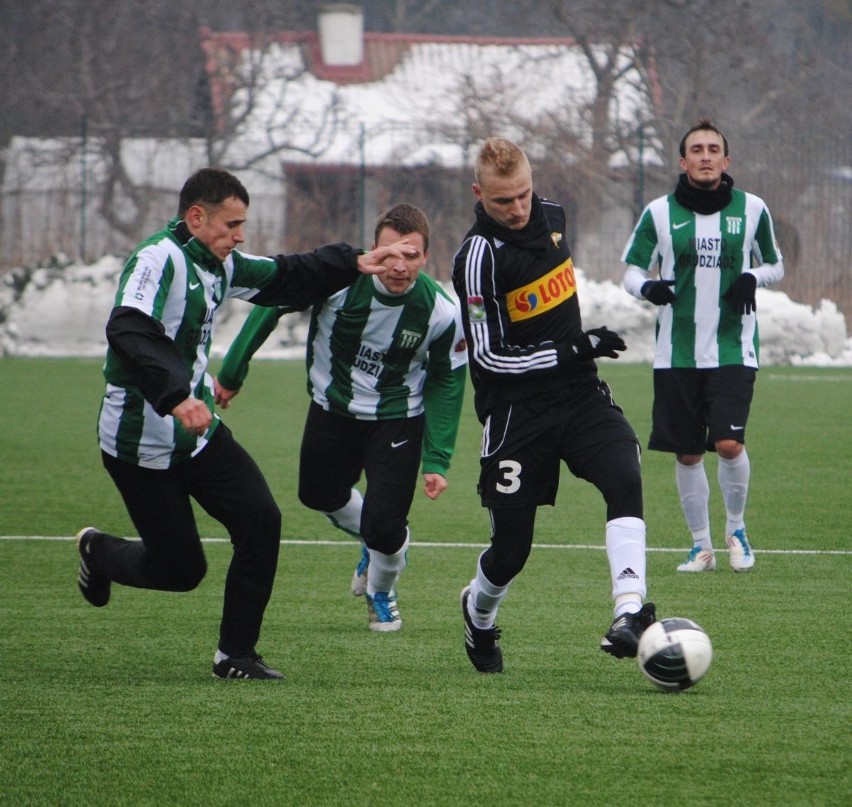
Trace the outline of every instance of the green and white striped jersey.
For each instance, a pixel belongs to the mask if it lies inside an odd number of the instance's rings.
[[[466,381],[467,351],[457,305],[432,278],[421,272],[412,286],[404,294],[390,295],[375,276],[361,276],[349,287],[335,293],[312,309],[307,348],[308,391],[314,401],[327,411],[360,420],[378,420],[413,417],[425,412],[426,427],[423,448],[423,473],[446,473],[453,451]],[[225,356],[218,377],[225,389],[238,390],[246,377],[250,358],[274,329],[282,310],[253,309]]]
[[[421,273],[411,288],[403,295],[389,295],[376,277],[364,277],[315,308],[311,323],[307,358],[309,391],[315,401],[326,410],[365,419],[407,418],[424,412],[423,392],[428,365],[431,373],[447,373],[466,364],[467,358],[457,306],[431,277]]]
[[[624,284],[630,293],[642,300],[641,287],[655,269],[661,279],[674,280],[675,303],[658,307],[654,368],[713,368],[726,365],[741,365],[758,368],[759,358],[759,334],[755,312],[746,315],[736,312],[723,296],[740,274],[747,271],[755,275],[758,287],[767,286],[783,277],[782,257],[775,238],[771,216],[763,200],[752,194],[733,188],[731,202],[719,212],[705,215],[696,213],[680,205],[673,194],[657,198],[646,207],[627,244],[622,259],[628,266]]]
[[[191,395],[206,402],[212,412],[214,398],[212,380],[207,371],[209,352],[215,324],[215,311],[227,297],[252,298],[276,276],[277,268],[274,259],[248,255],[233,251],[222,264],[196,239],[183,243],[174,232],[181,219],[174,219],[162,230],[139,245],[123,267],[114,306],[134,307],[161,323],[166,335],[172,340],[189,374]],[[113,456],[151,469],[165,469],[202,451],[219,423],[217,416],[204,436],[186,433],[172,415],[159,415],[135,384],[131,373],[112,348],[108,348],[104,370],[106,389],[99,415],[98,430],[100,449]]]

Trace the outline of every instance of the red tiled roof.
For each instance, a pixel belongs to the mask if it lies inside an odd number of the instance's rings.
[[[319,36],[316,31],[295,32],[285,31],[257,35],[246,32],[214,32],[207,28],[201,28],[201,46],[208,56],[208,70],[214,66],[209,60],[220,58],[224,53],[235,57],[240,51],[257,48],[273,43],[296,45],[301,47],[306,65],[317,78],[334,81],[339,84],[375,81],[387,75],[396,65],[411,45],[421,43],[513,46],[522,45],[555,45],[572,46],[577,43],[572,38],[529,38],[475,37],[396,33],[367,33],[363,34],[364,56],[361,64],[352,66],[339,66],[327,65],[322,61]]]
[[[313,123],[323,125],[312,102],[319,101],[318,92],[330,103],[335,84],[342,115],[361,120],[374,130],[372,140],[403,123],[411,123],[390,100],[407,90],[413,93],[411,113],[417,118],[412,130],[422,131],[434,111],[428,99],[445,109],[455,99],[463,104],[463,93],[475,84],[479,93],[488,96],[488,81],[503,82],[497,92],[523,93],[526,82],[534,84],[519,115],[548,119],[556,109],[570,116],[594,93],[585,58],[574,39],[566,37],[519,38],[410,34],[362,33],[363,56],[359,65],[333,66],[323,62],[320,37],[317,31],[284,31],[260,34],[244,32],[215,32],[203,28],[200,33],[216,120],[224,125],[231,96],[246,85],[240,78],[248,64],[247,51],[261,52],[276,44],[290,51],[282,64],[297,65],[305,74],[294,74],[293,87],[302,87],[293,94],[301,121],[285,121],[291,135],[300,127],[309,132]],[[277,101],[266,96],[264,121],[254,120],[255,132],[271,131]],[[586,98],[567,105],[558,104],[539,78],[544,75],[569,98]],[[327,157],[340,160],[349,146],[340,139],[342,129],[332,136],[339,142],[325,144]],[[625,79],[619,92],[636,93],[634,84]],[[658,92],[651,65],[652,94]],[[290,81],[284,73],[272,79],[272,87],[276,80]],[[373,109],[371,98],[381,95],[381,102]],[[631,115],[630,103],[617,107]],[[528,63],[536,63],[536,70],[526,70]],[[316,144],[312,141],[302,148],[312,149]],[[378,165],[383,158],[373,154]],[[268,65],[275,65],[279,54]]]
[[[507,46],[530,45],[555,45],[572,46],[577,43],[571,38],[513,38],[393,33],[363,33],[364,57],[361,64],[342,66],[327,65],[322,60],[319,36],[316,31],[293,32],[283,31],[258,35],[247,32],[214,32],[207,28],[201,28],[200,35],[202,48],[207,58],[206,69],[211,81],[214,104],[217,113],[222,111],[224,97],[234,88],[229,73],[242,52],[249,49],[259,49],[269,44],[275,43],[300,46],[304,63],[310,72],[319,79],[332,81],[338,84],[365,83],[381,79],[392,71],[412,45],[423,43],[458,45],[498,45]]]

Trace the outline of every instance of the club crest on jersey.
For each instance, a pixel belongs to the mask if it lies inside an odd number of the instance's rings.
[[[554,308],[572,297],[577,291],[572,259],[568,259],[545,275],[526,285],[507,293],[506,300],[510,320],[514,322],[537,316]]]
[[[559,247],[563,237],[563,234],[559,232],[551,232],[551,240],[555,247]]]
[[[474,322],[484,321],[486,317],[484,305],[484,300],[482,296],[469,296],[467,300],[469,319]]]
[[[400,348],[405,349],[415,348],[423,338],[421,333],[405,329],[402,329],[397,340]]]

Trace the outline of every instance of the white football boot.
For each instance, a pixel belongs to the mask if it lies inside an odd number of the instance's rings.
[[[714,571],[716,568],[716,561],[714,551],[704,549],[698,546],[694,546],[690,552],[685,562],[676,567],[678,572],[695,572]]]
[[[745,529],[738,529],[726,538],[727,544],[729,548],[729,557],[731,568],[738,572],[750,570],[754,565],[755,560],[753,552],[747,538]]]

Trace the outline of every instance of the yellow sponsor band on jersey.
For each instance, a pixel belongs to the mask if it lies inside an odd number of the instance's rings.
[[[569,258],[550,272],[531,283],[507,293],[506,300],[510,320],[514,322],[537,316],[550,310],[564,302],[576,293],[576,283],[572,260]]]

